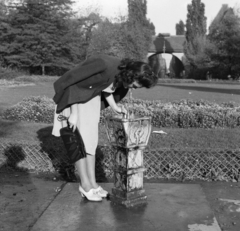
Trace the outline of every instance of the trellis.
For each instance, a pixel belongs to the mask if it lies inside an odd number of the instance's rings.
[[[196,179],[205,180],[209,180],[238,181],[240,178],[240,148],[235,149],[183,148],[167,148],[151,149],[147,148],[144,152],[144,166],[145,168],[144,177],[148,179],[158,178],[161,179],[172,179],[183,180],[188,179],[192,180]],[[33,142],[5,140],[0,140],[0,171],[12,171],[49,172],[54,172],[71,166],[63,145],[60,139],[49,139],[43,142]],[[96,172],[98,177],[102,178],[112,178],[114,173],[114,168],[113,161],[115,148],[108,146],[98,146],[96,160]]]

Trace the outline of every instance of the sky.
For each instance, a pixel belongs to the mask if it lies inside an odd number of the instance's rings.
[[[185,24],[187,13],[187,5],[191,4],[192,0],[147,0],[147,17],[155,26],[156,34],[163,33],[169,33],[172,35],[176,34],[175,26],[181,19]],[[97,11],[103,16],[110,18],[115,18],[119,16],[123,16],[127,14],[127,0],[75,0],[76,4],[75,9],[84,9],[82,8],[94,9]],[[228,4],[229,7],[234,7],[239,8],[239,14],[240,12],[240,0],[201,0],[205,5],[205,15],[207,18],[207,28],[218,12],[221,8],[222,4]]]

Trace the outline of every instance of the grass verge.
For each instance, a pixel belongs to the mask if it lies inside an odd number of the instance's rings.
[[[160,134],[152,133],[150,137],[148,146],[153,149],[162,148],[180,148],[184,147],[195,148],[202,148],[200,147],[209,148],[240,148],[240,128],[230,129],[178,129],[180,128],[173,129],[167,128],[163,128],[162,130],[168,134]],[[17,122],[5,120],[0,120],[0,138],[15,140],[36,141],[42,141],[54,137],[51,135],[52,129],[52,124],[37,123],[21,122]],[[99,145],[110,145],[109,143],[104,125],[99,125]],[[161,130],[161,129],[153,128],[152,131]]]

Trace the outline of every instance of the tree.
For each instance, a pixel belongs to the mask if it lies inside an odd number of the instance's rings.
[[[240,71],[240,18],[234,14],[233,9],[229,8],[218,22],[219,23],[214,23],[210,28],[208,37],[211,42],[215,44],[215,51],[211,55],[212,60],[216,62],[215,66],[219,68],[216,68],[222,71],[216,74],[221,75],[222,72],[222,77],[225,78],[229,75],[233,77],[238,75]]]
[[[90,55],[98,53],[102,53],[110,55],[121,58],[125,58],[125,52],[121,42],[122,41],[123,33],[122,26],[123,28],[123,23],[114,23],[109,20],[110,19],[105,19],[100,22],[97,27],[93,29],[92,34],[91,40],[88,47],[87,54]]]
[[[148,26],[153,35],[155,35],[156,34],[155,29],[155,25],[151,22],[149,20],[149,26]]]
[[[128,18],[120,17],[115,18],[114,21],[107,19],[101,19],[97,24],[91,28],[91,39],[89,39],[87,51],[87,55],[98,53],[103,53],[115,56],[121,58],[131,58],[141,60],[146,60],[148,50],[152,40],[152,36],[155,32],[155,27],[150,21],[146,19],[146,1],[132,0],[129,3],[129,14]]]
[[[70,29],[72,28],[73,24],[70,19],[73,15],[71,8],[72,0],[25,0],[21,3],[18,3],[8,16],[5,22],[0,22],[0,50],[1,58],[6,66],[14,66],[19,68],[23,68],[35,70],[41,66],[42,74],[45,74],[45,67],[54,67],[65,70],[71,68],[78,59],[79,55],[79,49],[77,41],[79,38],[79,33],[73,33]]]
[[[127,27],[123,27],[125,38],[128,44],[127,45],[129,49],[128,48],[126,56],[132,58],[137,59],[144,60],[146,59],[150,44],[151,44],[152,40],[152,36],[154,35],[155,31],[153,31],[153,27],[154,25],[146,18],[147,10],[147,1],[145,0],[128,0],[128,6],[129,16],[127,23]]]
[[[136,43],[137,39],[136,38],[136,29],[132,31],[129,31],[127,21],[119,23],[115,22],[111,22],[110,20],[106,19],[99,23],[97,27],[93,29],[92,33],[92,37],[88,47],[87,54],[89,55],[98,53],[102,53],[110,55],[121,58],[130,58],[139,59],[140,55],[139,48],[139,44]],[[145,58],[145,53],[141,56],[141,60]]]
[[[89,50],[91,54],[90,47],[90,43],[93,44],[92,38],[93,34],[93,30],[102,22],[100,15],[92,12],[90,12],[89,15],[78,18],[78,20],[82,29],[84,32],[84,38],[85,42],[81,45],[83,45],[84,53],[84,58],[87,58],[88,54],[89,56],[88,52]],[[98,43],[98,41],[93,41],[96,43]]]
[[[192,4],[189,4],[187,7],[188,12],[187,16],[186,25],[186,38],[187,42],[192,42],[194,38],[199,37],[197,36],[202,36],[206,35],[206,22],[205,11],[205,7],[204,3],[201,2],[201,0],[192,0]]]
[[[147,1],[145,0],[128,0],[128,11],[129,23],[130,21],[132,25],[139,25],[137,24],[145,25],[146,21],[147,7]]]
[[[6,17],[7,9],[5,0],[0,0],[0,18],[4,17],[5,15]]]
[[[186,72],[193,78],[203,78],[205,75],[206,69],[203,67],[201,62],[206,63],[209,61],[206,51],[205,46],[208,42],[206,38],[206,26],[205,7],[204,3],[201,3],[201,0],[192,0],[192,4],[189,4],[187,7],[188,12],[187,16],[186,25],[186,41],[184,45],[184,53],[187,59],[188,64],[186,67]]]
[[[159,77],[157,78],[166,78],[167,68],[166,64],[166,60],[163,58],[161,54],[155,54],[157,55],[153,55],[148,58],[148,63],[152,68],[153,72]]]
[[[185,68],[187,72],[187,75],[193,75],[190,77],[197,79],[205,79],[206,75],[206,73],[212,69],[215,65],[216,64],[211,58],[211,54],[214,53],[215,49],[215,45],[205,36],[201,36],[201,37],[194,38],[194,39],[193,43],[189,43],[187,48],[186,55],[187,59],[185,61]]]
[[[177,22],[175,29],[176,27],[176,35],[185,35],[185,26],[183,21],[181,19],[178,24]]]

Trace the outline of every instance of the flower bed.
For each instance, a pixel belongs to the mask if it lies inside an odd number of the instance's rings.
[[[234,128],[240,126],[240,105],[233,102],[219,104],[201,100],[197,101],[187,100],[181,100],[168,103],[163,103],[159,100],[151,101],[136,99],[125,99],[120,103],[127,107],[130,112],[137,116],[148,116],[152,117],[152,125],[155,127],[184,128],[214,128],[225,127]],[[49,123],[53,123],[54,108],[54,104],[53,100],[47,97],[34,96],[26,98],[22,101],[3,112],[2,118],[10,120],[21,121],[27,121]],[[109,107],[101,112],[102,122],[106,116],[113,115],[113,112]]]
[[[163,103],[159,100],[151,101],[136,99],[129,100],[125,98],[121,103],[128,108],[130,112],[137,116],[152,116],[152,125],[156,127],[186,128],[208,128],[227,127],[232,128],[240,126],[240,105],[233,102],[219,104],[201,100],[197,101],[187,100],[181,100],[169,103]],[[104,117],[112,114],[112,110],[107,109],[101,113],[104,119]]]
[[[53,121],[54,109],[54,104],[53,100],[47,97],[33,96],[25,98],[22,101],[11,107],[7,109],[3,112],[2,117],[4,119],[16,121],[40,122],[47,123],[52,123]]]

